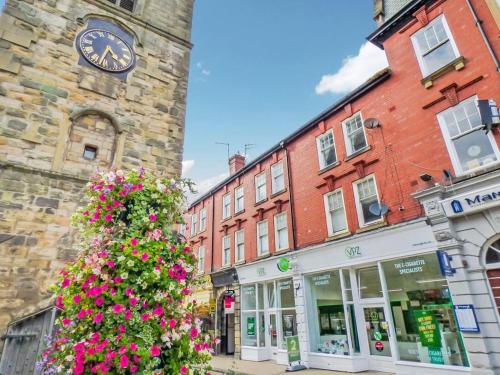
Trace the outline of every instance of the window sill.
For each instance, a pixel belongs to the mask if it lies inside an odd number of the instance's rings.
[[[268,252],[264,254],[262,254],[260,255],[255,258],[257,260],[265,259],[271,256],[272,255]]]
[[[422,85],[427,89],[433,86],[433,81],[442,76],[450,71],[455,70],[462,70],[465,66],[465,59],[462,55],[454,60],[430,74],[421,80]]]
[[[275,255],[281,255],[289,252],[291,250],[288,246],[288,248],[280,249],[281,250],[277,250],[272,254]]]
[[[234,266],[241,265],[245,264],[246,262],[245,260],[242,260],[238,261],[234,263]]]
[[[285,188],[281,190],[272,194],[270,197],[271,199],[282,194],[283,193],[287,191],[287,189]]]
[[[229,264],[221,266],[220,270],[226,270],[230,268],[231,268],[231,264]]]
[[[340,165],[341,163],[340,161],[336,161],[336,162],[328,166],[323,168],[318,171],[318,175],[320,175]]]
[[[267,198],[260,200],[261,201],[255,203],[254,206],[255,207],[264,203],[269,200],[267,199],[269,198]]]
[[[368,224],[367,225],[362,227],[357,230],[356,229],[356,233],[361,233],[369,231],[386,226],[389,224],[384,220],[380,221],[378,221]]]
[[[327,241],[331,241],[344,238],[352,235],[352,232],[348,231],[345,231],[329,236],[324,240]]]
[[[454,177],[452,177],[452,181],[453,183],[457,183],[467,179],[487,173],[496,170],[500,168],[500,161],[497,161],[492,163],[472,169],[461,173]]]
[[[221,222],[222,223],[229,221],[232,217],[233,216],[229,216],[227,217],[222,219]]]
[[[245,211],[245,209],[239,211],[234,213],[233,216],[234,217],[238,216],[244,213]]]
[[[344,161],[346,162],[372,149],[372,146],[370,145],[368,145],[362,149],[359,150],[354,153],[351,154],[345,157]]]

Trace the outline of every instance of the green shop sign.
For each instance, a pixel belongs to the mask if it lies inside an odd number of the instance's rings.
[[[247,335],[250,336],[255,336],[255,317],[254,317],[251,316],[247,317]]]
[[[437,349],[437,348],[441,348],[441,339],[438,325],[436,319],[431,311],[419,310],[415,310],[414,314],[420,339],[421,345],[425,347]]]
[[[289,363],[298,362],[301,360],[300,350],[299,345],[299,340],[298,336],[288,336],[290,337],[286,337],[288,360]]]
[[[289,269],[289,262],[288,258],[281,258],[277,260],[277,266],[279,270],[279,271],[283,272],[287,272]]]
[[[428,348],[428,352],[430,361],[432,364],[444,364],[444,360],[441,348]]]

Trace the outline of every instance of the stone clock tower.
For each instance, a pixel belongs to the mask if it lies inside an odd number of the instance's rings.
[[[53,279],[55,271],[76,255],[77,243],[70,228],[70,216],[79,205],[82,189],[90,173],[98,167],[106,169],[114,166],[127,169],[141,167],[160,171],[168,176],[178,176],[181,170],[193,0],[8,0],[0,20],[0,336],[9,321],[46,305],[50,294],[47,289]]]

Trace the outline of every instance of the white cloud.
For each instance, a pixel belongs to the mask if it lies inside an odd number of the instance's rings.
[[[206,193],[213,187],[224,180],[229,176],[229,172],[225,172],[208,178],[195,183],[196,194],[190,194],[192,193],[187,194],[188,202],[191,203],[199,197]]]
[[[182,162],[182,176],[186,176],[186,175],[193,167],[195,163],[195,161],[193,160],[185,160],[183,161]]]
[[[201,72],[203,75],[208,76],[210,75],[211,71],[206,69],[202,69]]]
[[[329,92],[339,94],[351,91],[363,83],[375,73],[388,66],[387,58],[384,51],[375,46],[369,42],[365,42],[360,48],[357,56],[349,56],[344,59],[342,65],[338,71],[332,74],[323,75],[315,90],[317,94],[323,94]]]
[[[201,69],[203,65],[202,62],[197,62],[196,65],[197,68],[200,69]]]

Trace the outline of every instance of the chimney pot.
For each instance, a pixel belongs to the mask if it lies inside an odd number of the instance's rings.
[[[233,175],[243,168],[245,165],[245,156],[240,154],[235,154],[229,158],[229,163],[230,175]]]

